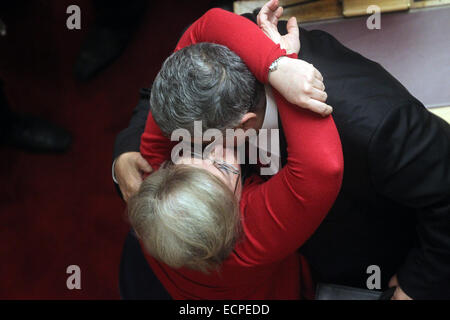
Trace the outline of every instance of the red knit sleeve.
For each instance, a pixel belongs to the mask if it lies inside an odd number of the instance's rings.
[[[208,11],[188,28],[179,41],[175,51],[179,50],[190,45],[202,42],[209,42],[223,45],[227,47],[241,58],[250,70],[261,83],[268,83],[268,73],[269,67],[273,61],[282,56],[286,55],[286,51],[282,49],[263,33],[259,27],[251,21],[246,18],[224,10],[215,8]]]
[[[274,95],[278,108],[287,142],[288,157],[286,166],[266,182],[261,179],[253,179],[250,183],[245,185],[240,203],[241,209],[243,229],[243,238],[235,248],[234,260],[239,264],[252,265],[270,263],[284,258],[295,251],[308,239],[321,223],[337,197],[341,185],[343,173],[343,159],[341,143],[335,124],[331,116],[324,118],[287,102],[279,93],[274,90]]]
[[[171,150],[177,142],[173,142],[165,136],[153,119],[151,112],[149,112],[144,132],[141,137],[140,151],[143,157],[147,160],[154,170],[157,170],[163,162],[170,159]]]

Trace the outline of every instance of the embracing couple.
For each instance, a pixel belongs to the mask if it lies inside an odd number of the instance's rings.
[[[383,290],[394,286],[393,299],[450,299],[450,126],[430,112],[379,65],[346,48],[326,32],[299,30],[296,19],[277,23],[283,11],[276,0],[270,0],[256,17],[249,15],[239,16],[220,9],[212,9],[191,25],[180,39],[175,51],[164,63],[151,88],[143,90],[129,127],[120,133],[116,141],[113,166],[113,177],[128,205],[128,215],[132,229],[125,242],[120,271],[121,297],[128,299],[313,299],[315,283],[329,283],[367,289],[368,270],[374,267],[380,272],[375,288]],[[213,129],[215,137],[200,134],[201,139],[185,139],[181,154],[172,133],[183,129],[193,137],[199,129],[203,132]],[[255,165],[247,162],[254,140],[270,156],[270,163],[259,158]],[[231,138],[224,133],[231,128],[235,134]],[[267,129],[266,139],[260,139],[263,129]],[[258,133],[255,140],[248,132]],[[262,172],[268,166],[274,170]]]

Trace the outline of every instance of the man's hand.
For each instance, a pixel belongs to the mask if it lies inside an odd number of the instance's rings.
[[[278,63],[278,69],[269,73],[269,84],[281,93],[286,100],[301,107],[322,115],[326,116],[332,113],[332,107],[325,103],[327,96],[323,82],[323,78],[319,71],[312,65],[302,60],[287,58],[282,58]],[[284,10],[279,5],[278,0],[270,0],[261,9],[257,17],[257,21],[259,26],[266,35],[274,42],[280,44],[281,48],[286,50],[288,54],[293,53],[298,53],[300,49],[299,30],[296,18],[292,17],[288,20],[287,27],[288,35],[281,36],[277,29],[278,20],[281,16]]]
[[[129,198],[135,194],[138,191],[143,179],[144,174],[148,174],[152,172],[152,168],[139,152],[127,152],[120,155],[116,160],[114,169],[114,173],[125,201],[128,202]]]
[[[396,275],[394,275],[391,279],[389,283],[389,287],[396,287],[396,289],[391,299],[392,300],[414,300],[406,294],[401,288],[399,285],[398,280]]]
[[[282,37],[277,29],[278,19],[281,17],[283,12],[283,8],[279,6],[278,0],[269,0],[261,9],[257,17],[257,21],[258,25],[262,30],[271,40],[280,45],[281,48],[286,50],[288,54],[294,53],[298,54],[300,49],[299,29],[296,18],[292,17],[288,20],[287,25],[287,29],[288,33]]]

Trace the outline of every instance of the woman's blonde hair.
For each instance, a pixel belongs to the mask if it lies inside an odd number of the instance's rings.
[[[145,179],[136,195],[129,200],[128,207],[129,220],[137,235],[142,241],[147,251],[155,258],[174,268],[184,267],[205,272],[218,268],[231,252],[239,235],[240,221],[239,206],[233,193],[222,180],[206,170],[193,166],[180,164],[164,167],[155,172]]]

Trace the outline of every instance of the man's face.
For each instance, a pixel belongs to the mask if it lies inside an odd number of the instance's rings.
[[[263,126],[266,110],[266,97],[264,89],[260,96],[260,98],[255,108],[252,108],[256,111],[246,113],[241,119],[241,121],[239,125],[233,128],[227,129],[227,131],[221,135],[222,142],[224,147],[237,146],[241,146],[250,139],[254,136],[258,135],[259,131]],[[203,146],[203,148],[214,141],[214,138],[210,139],[205,139],[203,133],[201,138],[193,136],[191,140],[192,145],[199,144]]]
[[[206,155],[202,154],[200,158],[191,156],[193,155],[186,155],[180,158],[175,164],[182,164],[194,166],[208,171],[222,180],[225,184],[234,194],[238,202],[240,198],[242,190],[242,186],[240,178],[241,174],[241,169],[236,152],[235,150],[216,146]],[[232,172],[216,164],[217,161],[223,162],[235,169],[236,171]]]

